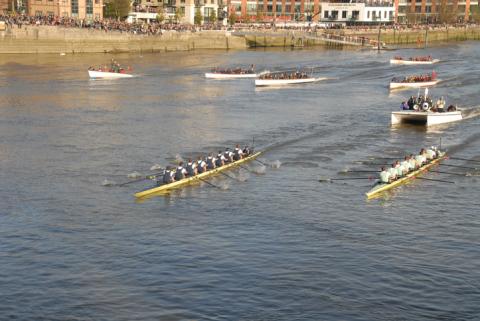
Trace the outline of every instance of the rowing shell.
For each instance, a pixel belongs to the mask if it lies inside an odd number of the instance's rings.
[[[440,61],[439,59],[435,59],[431,60],[423,61],[405,60],[401,59],[391,59],[390,62],[390,64],[412,65],[425,65],[432,64],[436,63]]]
[[[154,194],[161,194],[190,184],[195,183],[224,171],[237,166],[241,164],[252,160],[258,157],[262,152],[257,152],[257,153],[242,159],[211,170],[205,172],[194,176],[185,178],[181,180],[155,187],[142,191],[138,192],[134,194],[136,198],[142,198]]]
[[[446,154],[444,154],[438,158],[433,160],[429,163],[412,172],[408,173],[406,176],[396,180],[394,182],[386,184],[378,184],[374,186],[371,190],[366,193],[367,199],[373,198],[377,196],[381,193],[391,189],[408,182],[409,180],[414,178],[419,175],[423,172],[426,171],[446,158]]]

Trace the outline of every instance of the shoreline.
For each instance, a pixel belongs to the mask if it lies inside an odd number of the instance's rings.
[[[430,43],[453,42],[472,40],[480,40],[480,27],[474,26],[413,29],[379,29],[370,29],[366,30],[358,29],[320,29],[315,32],[309,32],[298,30],[281,30],[277,31],[251,30],[245,32],[215,31],[184,32],[166,31],[161,35],[137,35],[115,31],[109,32],[92,29],[69,28],[52,26],[24,26],[20,28],[13,27],[0,32],[0,54],[44,54],[109,53],[187,51],[198,49],[229,50],[245,50],[250,48],[267,47],[273,47],[298,48],[319,46],[337,48],[377,48],[378,40],[388,48],[393,48],[410,44],[426,47]]]

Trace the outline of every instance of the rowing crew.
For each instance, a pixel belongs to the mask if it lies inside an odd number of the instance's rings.
[[[163,178],[163,183],[166,184],[181,180],[187,177],[191,177],[222,166],[226,164],[234,162],[249,156],[253,151],[246,145],[242,151],[238,143],[232,152],[228,147],[225,151],[219,151],[215,157],[211,152],[207,157],[203,158],[200,155],[196,161],[189,159],[186,165],[182,162],[175,168],[168,168],[164,171]],[[157,180],[157,184],[161,185],[161,182]]]
[[[434,145],[430,149],[426,149],[422,148],[419,154],[415,155],[411,154],[406,156],[402,162],[398,161],[398,160],[393,163],[391,167],[387,169],[384,167],[382,167],[379,177],[380,179],[380,183],[385,184],[391,183],[396,180],[405,176],[410,172],[414,171],[425,165],[431,161],[443,155],[443,152],[439,151]]]

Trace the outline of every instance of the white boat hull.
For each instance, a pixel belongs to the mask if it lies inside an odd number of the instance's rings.
[[[205,78],[214,79],[233,79],[252,78],[256,78],[258,75],[255,73],[236,74],[218,73],[205,73]]]
[[[326,79],[327,78],[305,78],[301,79],[256,79],[255,82],[255,86],[279,86],[290,85],[295,84],[310,83]]]
[[[417,124],[422,125],[429,126],[447,123],[459,121],[463,119],[461,110],[456,109],[458,110],[451,112],[434,112],[426,111],[428,112],[412,111],[396,111],[392,112],[391,117],[391,124],[396,125],[404,123]]]
[[[130,78],[134,76],[130,74],[121,73],[109,72],[105,72],[89,70],[88,72],[91,79],[97,79],[101,78],[106,79],[113,79],[126,78]]]
[[[407,65],[430,65],[439,62],[439,59],[435,59],[428,61],[419,61],[407,60],[403,60],[391,59],[390,62],[390,64]]]
[[[440,79],[437,79],[437,80],[425,82],[390,82],[390,89],[407,88],[417,88],[428,87],[436,85],[439,81],[440,83]]]

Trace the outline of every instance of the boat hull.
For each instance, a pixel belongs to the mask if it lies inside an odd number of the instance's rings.
[[[89,70],[88,73],[90,78],[93,79],[111,79],[130,78],[134,76],[130,74],[120,73],[108,72],[104,72]]]
[[[434,166],[447,157],[445,154],[440,157],[423,166],[415,171],[409,173],[404,177],[400,178],[393,182],[388,184],[378,184],[375,186],[368,192],[366,194],[367,199],[371,199],[380,196],[382,193],[399,186],[406,183],[417,176]]]
[[[447,123],[459,121],[463,119],[461,110],[450,112],[437,112],[409,111],[398,111],[392,112],[391,117],[391,124],[396,125],[404,123],[417,124],[422,125],[429,126]]]
[[[257,152],[252,155],[242,159],[215,169],[202,173],[192,177],[188,177],[178,181],[169,184],[165,184],[142,191],[138,192],[134,194],[136,198],[144,198],[156,194],[161,195],[159,194],[167,193],[172,190],[180,188],[190,184],[199,182],[203,179],[210,177],[224,171],[238,166],[243,163],[253,160],[261,155],[262,152]]]
[[[235,79],[252,78],[256,78],[258,75],[255,73],[236,74],[218,73],[205,73],[205,78],[214,79]]]
[[[439,59],[435,59],[428,61],[419,61],[407,60],[391,59],[390,62],[390,64],[404,65],[429,65],[440,62],[439,61]]]
[[[310,83],[326,79],[327,78],[305,78],[303,79],[256,79],[255,82],[255,86],[282,86],[296,84]]]
[[[428,87],[436,85],[439,81],[440,83],[440,79],[437,79],[437,80],[425,82],[390,82],[390,89],[407,88],[417,88]]]

